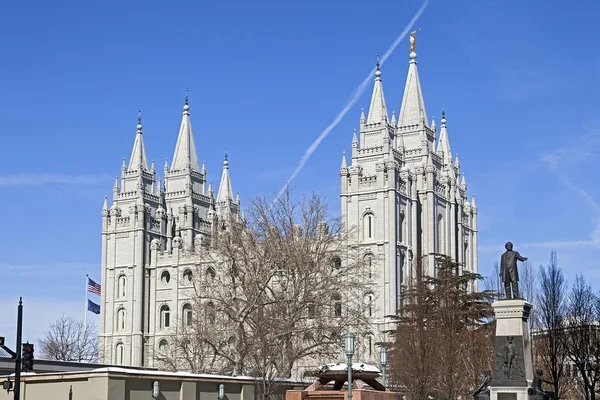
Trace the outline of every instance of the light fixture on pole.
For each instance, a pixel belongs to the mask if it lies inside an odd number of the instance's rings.
[[[159,397],[160,393],[160,386],[158,381],[154,381],[153,383],[152,390],[152,396],[155,400],[156,399]]]
[[[352,359],[354,352],[354,333],[348,332],[345,337],[345,352],[348,359],[347,367],[348,377],[348,394],[347,399],[352,400]]]
[[[380,351],[380,361],[382,368],[382,384],[385,388],[386,384],[386,375],[387,355],[387,348],[381,346]]]
[[[218,398],[219,400],[223,400],[225,396],[225,389],[224,384],[219,384],[218,389]]]

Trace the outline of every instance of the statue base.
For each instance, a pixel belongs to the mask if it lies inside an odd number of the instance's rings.
[[[490,387],[490,400],[528,400],[528,388],[520,387]]]
[[[494,358],[492,378],[490,386],[490,400],[524,400],[528,399],[527,390],[533,379],[532,360],[528,321],[532,305],[523,299],[504,299],[492,304],[496,317],[496,333],[494,347]]]

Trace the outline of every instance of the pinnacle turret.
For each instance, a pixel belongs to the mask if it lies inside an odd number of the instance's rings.
[[[347,165],[345,152],[343,152],[342,157],[341,168],[347,168]]]
[[[141,109],[138,114],[138,121],[135,141],[134,144],[127,172],[135,171],[147,171],[148,167],[145,149],[143,141],[142,131],[141,116]]]
[[[219,202],[223,202],[229,200],[233,200],[233,193],[229,170],[228,154],[226,149],[224,162],[223,166],[223,170],[216,201]]]
[[[437,150],[438,154],[439,152],[443,153],[444,161],[450,164],[452,161],[452,156],[446,125],[445,110],[443,106],[442,111],[441,128]]]

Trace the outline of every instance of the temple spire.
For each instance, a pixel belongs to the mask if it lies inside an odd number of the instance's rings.
[[[416,53],[411,52],[410,57],[409,68],[398,121],[398,126],[406,126],[423,124],[427,126],[427,115],[417,68]]]
[[[446,126],[446,122],[445,111],[444,106],[442,106],[442,113],[440,134],[438,143],[437,152],[442,152],[444,155],[444,160],[450,165],[452,161],[452,155]]]
[[[233,200],[233,193],[228,164],[228,154],[226,149],[225,156],[223,170],[218,192],[217,198],[217,202],[221,202],[229,200]]]
[[[185,170],[189,165],[189,169],[200,172],[200,170],[193,136],[189,110],[190,109],[187,88],[186,90],[186,95],[184,107],[183,106],[182,120],[178,137],[176,147],[171,165],[171,171],[178,171]]]
[[[381,73],[379,59],[379,55],[377,55],[374,89],[373,90],[372,97],[369,109],[367,124],[370,124],[380,122],[387,121],[388,117],[387,109],[384,95],[381,77]]]
[[[129,166],[127,170],[128,172],[135,171],[147,171],[148,167],[145,149],[143,141],[142,131],[141,116],[141,109],[138,112],[138,120],[136,136],[132,152],[130,159]]]

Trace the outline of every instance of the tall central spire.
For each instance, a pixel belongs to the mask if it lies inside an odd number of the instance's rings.
[[[142,133],[141,114],[141,109],[138,113],[138,120],[136,136],[127,172],[135,171],[147,171],[148,167],[145,149],[143,139]]]
[[[426,126],[428,120],[422,93],[417,66],[416,58],[416,54],[413,50],[410,54],[409,68],[398,122],[398,126],[418,125],[422,122]]]
[[[179,171],[184,170],[189,167],[192,170],[200,172],[200,170],[193,136],[190,118],[187,89],[186,90],[186,95],[185,102],[181,125],[173,158],[171,166],[171,171]]]
[[[367,122],[369,124],[380,122],[387,121],[388,117],[387,109],[384,95],[381,77],[380,65],[379,60],[379,56],[378,54],[377,59],[375,77],[376,75],[375,81]]]

